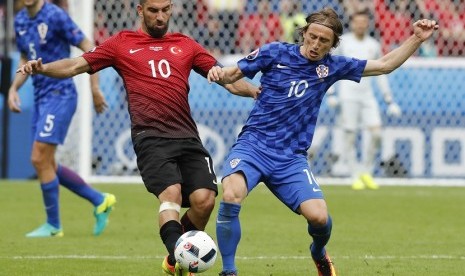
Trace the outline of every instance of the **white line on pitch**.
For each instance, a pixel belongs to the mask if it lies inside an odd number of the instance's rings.
[[[24,259],[103,259],[112,260],[129,259],[127,260],[136,259],[161,259],[166,256],[109,256],[87,255],[34,255],[29,256],[25,255],[26,256],[0,256],[0,259],[13,259],[17,260]],[[396,259],[432,259],[465,260],[465,256],[439,255],[424,255],[402,256],[379,256],[367,255],[365,256],[332,256],[333,259],[369,259],[373,260]],[[236,259],[243,260],[273,260],[310,259],[310,256],[237,256]]]

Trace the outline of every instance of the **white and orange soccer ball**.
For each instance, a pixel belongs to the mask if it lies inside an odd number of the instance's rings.
[[[218,250],[216,245],[212,238],[205,232],[201,231],[190,231],[183,234],[176,243],[175,252],[175,258],[182,268],[194,273],[200,273],[205,271],[212,267],[216,260]]]

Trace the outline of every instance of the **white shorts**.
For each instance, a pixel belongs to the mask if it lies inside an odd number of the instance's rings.
[[[340,107],[338,116],[337,121],[338,126],[346,130],[351,130],[355,131],[359,128],[364,128],[381,126],[382,125],[379,108],[377,100],[373,97],[362,99],[345,99],[340,103]]]

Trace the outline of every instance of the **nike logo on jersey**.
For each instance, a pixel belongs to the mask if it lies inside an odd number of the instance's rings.
[[[26,34],[27,31],[25,30],[21,30],[17,33],[21,36],[24,36],[22,35]]]
[[[40,132],[39,135],[41,137],[48,137],[52,135],[52,133],[42,132]]]
[[[321,192],[321,189],[313,188],[313,192]]]
[[[277,68],[280,69],[286,69],[290,67],[284,65],[278,64],[277,63]]]
[[[131,54],[133,54],[140,51],[144,49],[145,48],[141,48],[137,49],[130,49],[129,52]]]

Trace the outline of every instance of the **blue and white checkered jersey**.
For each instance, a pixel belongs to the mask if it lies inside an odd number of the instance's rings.
[[[70,57],[70,45],[76,46],[80,44],[84,38],[84,34],[64,10],[55,5],[49,3],[45,1],[44,5],[34,18],[29,17],[26,8],[22,9],[16,16],[14,22],[17,46],[19,50],[28,60],[42,58],[44,64],[61,59]],[[74,83],[71,78],[67,79],[62,79],[50,78],[39,74],[32,77],[34,88],[34,95],[36,100],[40,99],[46,94],[56,90],[65,91],[74,91]],[[73,89],[63,89],[67,87],[72,87]]]
[[[359,82],[366,65],[366,60],[362,60],[341,56],[326,55],[321,61],[310,61],[301,54],[299,50],[300,45],[276,42],[265,45],[251,53],[246,57],[238,61],[238,66],[245,76],[252,79],[260,70],[263,74],[260,79],[262,90],[238,138],[238,142],[246,141],[267,150],[272,150],[281,155],[305,154],[312,141],[317,121],[320,105],[327,89],[337,81],[343,79]]]

